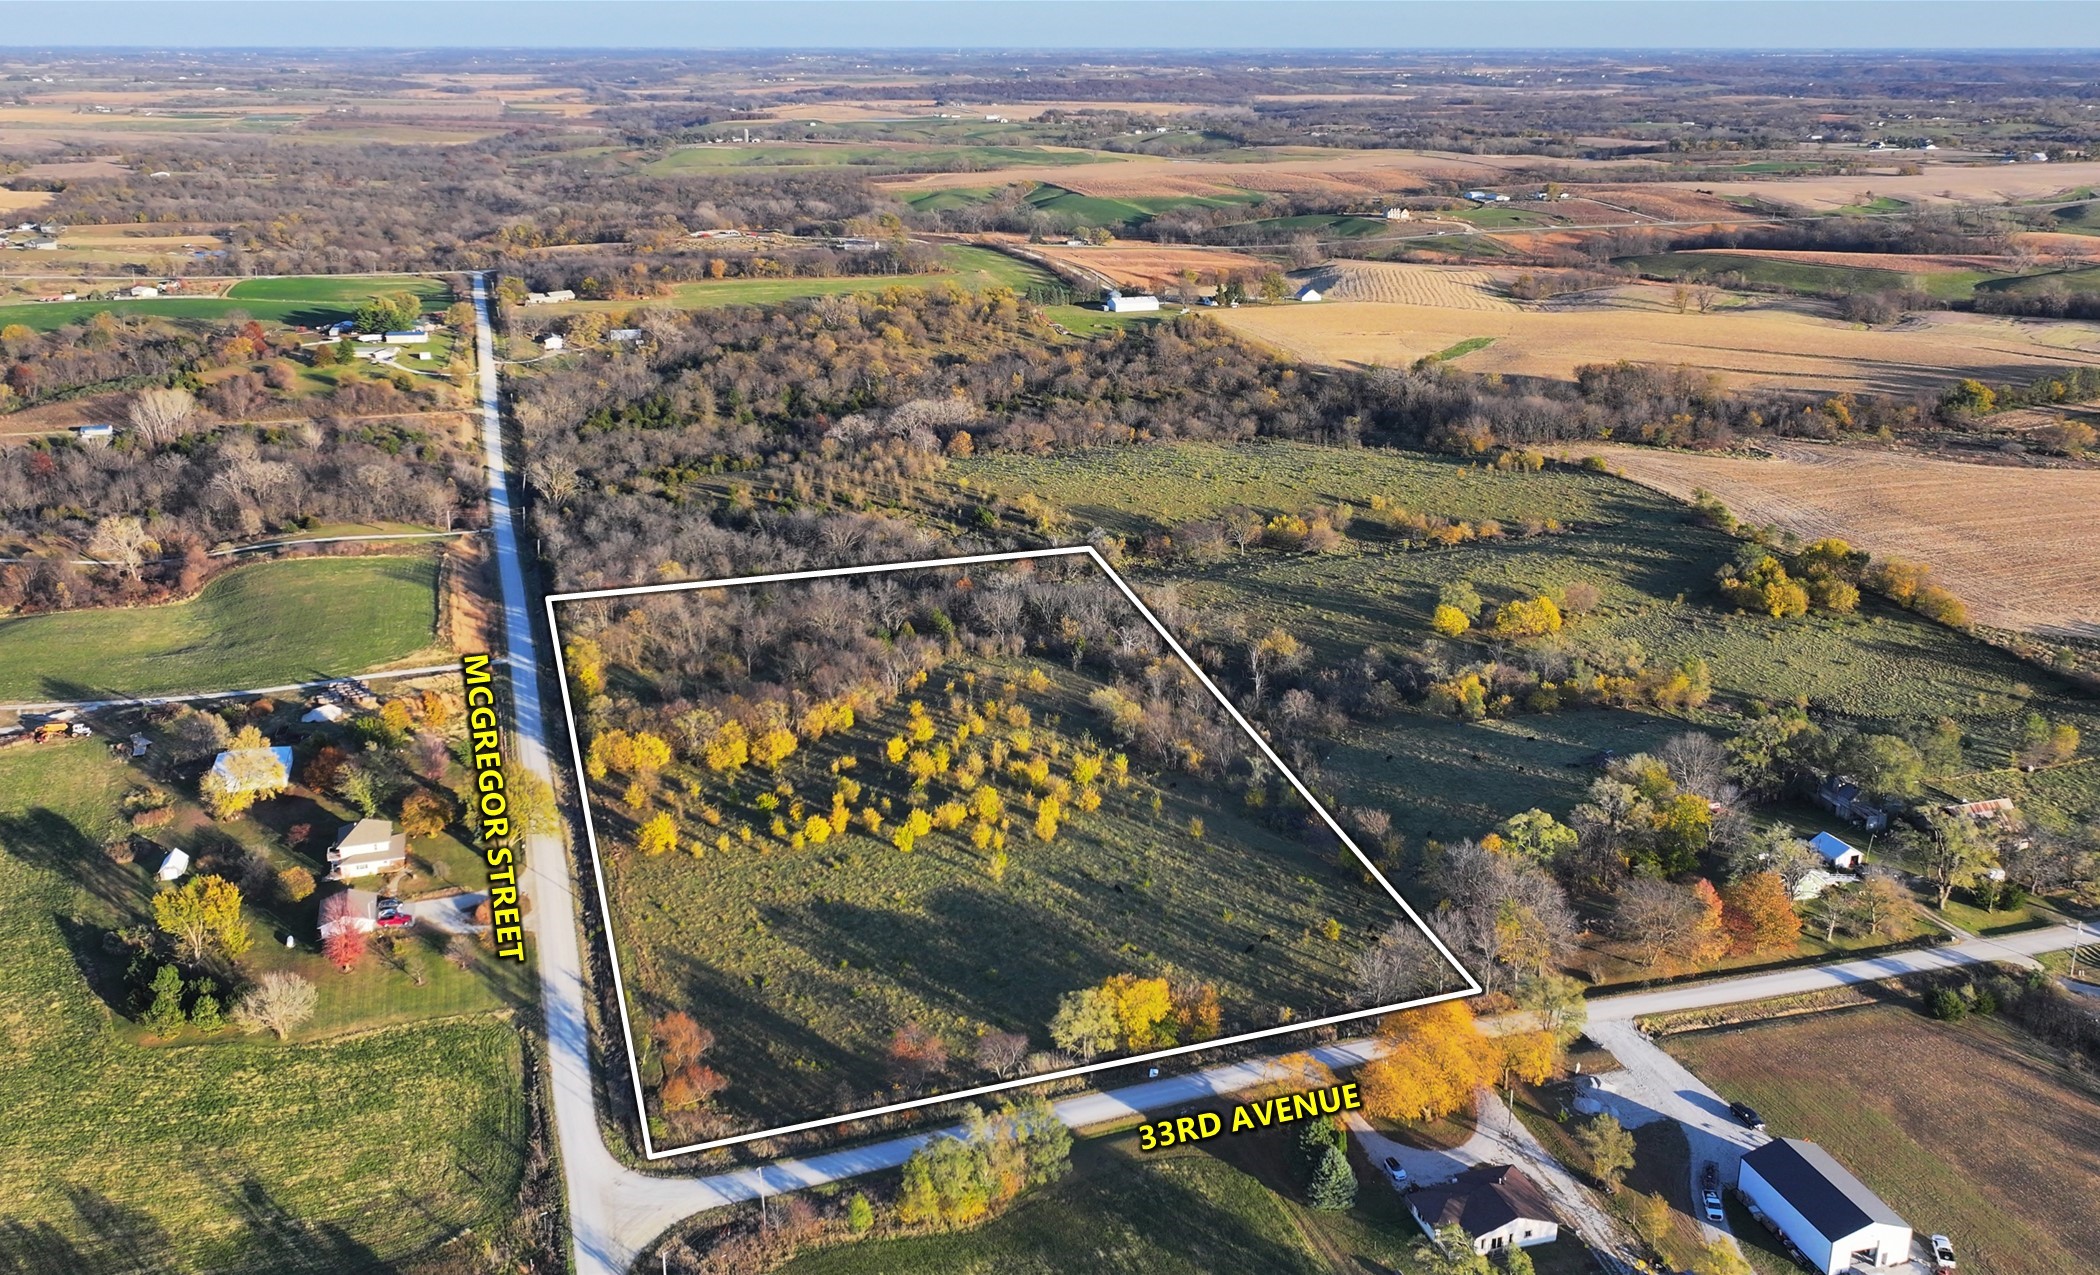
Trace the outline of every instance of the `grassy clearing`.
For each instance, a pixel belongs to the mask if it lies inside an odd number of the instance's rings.
[[[410,292],[421,298],[426,308],[440,308],[454,299],[449,287],[441,280],[422,276],[279,276],[241,280],[227,290],[227,298],[237,300],[292,301],[319,302],[353,308],[376,296],[399,292]]]
[[[1692,251],[1620,258],[1615,264],[1629,266],[1647,276],[1665,279],[1716,279],[1730,274],[1751,285],[1817,294],[1857,291],[1897,291],[1925,279],[1898,271],[1823,265],[1786,260]]]
[[[1075,1144],[1072,1170],[1060,1182],[1032,1191],[1007,1213],[986,1225],[956,1234],[873,1240],[811,1254],[781,1267],[781,1275],[832,1275],[908,1271],[921,1275],[963,1275],[996,1270],[1003,1275],[1121,1275],[1133,1271],[1171,1275],[1240,1271],[1296,1275],[1323,1275],[1336,1270],[1409,1270],[1405,1257],[1421,1234],[1396,1197],[1358,1157],[1358,1204],[1346,1213],[1319,1213],[1302,1205],[1302,1190],[1289,1177],[1287,1140],[1282,1135],[1244,1135],[1151,1154],[1137,1152],[1135,1137],[1127,1134]],[[1580,1271],[1587,1267],[1556,1268],[1540,1263],[1541,1272]]]
[[[1454,344],[1428,357],[1429,362],[1447,362],[1488,347],[1494,343],[1495,337],[1472,337]]]
[[[1027,202],[1045,211],[1069,216],[1075,223],[1089,225],[1139,224],[1174,209],[1188,207],[1218,207],[1258,204],[1265,196],[1259,192],[1220,191],[1213,195],[1182,195],[1107,197],[1086,195],[1050,183],[1038,186],[1025,197]]]
[[[8,1220],[0,1232],[0,1266],[10,1270],[93,1272],[248,1270],[323,1273],[383,1270],[468,1228],[500,1225],[518,1189],[524,1136],[520,1053],[515,1030],[491,1017],[405,1026],[328,1043],[280,1045],[227,1036],[199,1045],[141,1049],[81,975],[101,958],[98,920],[112,904],[98,833],[133,774],[93,744],[10,751],[0,759],[0,949],[0,1021],[10,1025],[0,1039],[0,1190]]]
[[[887,841],[911,800],[904,768],[884,759],[884,741],[909,730],[901,704],[800,749],[776,775],[755,770],[738,780],[674,767],[664,788],[696,785],[698,798],[667,798],[704,855],[634,853],[616,783],[598,786],[594,799],[619,942],[629,990],[651,1016],[686,1007],[718,1034],[712,1061],[735,1082],[717,1103],[754,1127],[841,1109],[840,1093],[880,1094],[887,1083],[881,1051],[895,1029],[914,1021],[952,1041],[971,1041],[985,1028],[1029,1033],[1042,1048],[1060,996],[1122,972],[1181,975],[1215,985],[1226,1036],[1345,1008],[1349,958],[1398,917],[1388,898],[1298,834],[1249,817],[1237,792],[1186,776],[1146,777],[1134,766],[1127,786],[1103,781],[1097,812],[1067,804],[1071,817],[1050,843],[1035,838],[1017,781],[994,767],[1011,819],[1007,865],[995,873],[965,827],[926,836],[907,854]],[[1086,699],[1096,681],[1047,666],[1048,686],[1013,698],[1034,719],[1014,757],[1056,758],[1051,775],[1071,772],[1086,740],[1113,737]],[[857,820],[819,846],[789,848],[764,804],[777,779],[789,786],[776,811],[792,829],[830,808],[837,772],[866,787],[855,806],[885,809],[884,830],[871,836]],[[920,695],[942,741],[967,717],[947,707],[953,691],[985,697],[1025,668],[969,661],[936,671]],[[946,777],[916,800],[930,808],[958,798]],[[714,844],[742,822],[755,828],[755,841]],[[721,813],[720,829],[703,825],[702,801]],[[981,746],[1003,756],[1008,730]]]
[[[65,612],[0,620],[0,700],[93,699],[283,684],[371,670],[431,648],[436,618],[436,557],[426,555],[296,559],[239,567],[215,579],[193,600],[152,607]]]
[[[1905,1007],[1883,1005],[1669,1037],[1664,1045],[1725,1096],[1754,1104],[1778,1132],[1819,1142],[1921,1231],[1951,1235],[1965,1270],[1984,1275],[2073,1275],[2092,1266],[2071,1237],[2100,1233],[2100,1204],[2088,1188],[2100,1156],[2100,1096],[2089,1078],[2063,1067],[2015,1029],[1989,1019],[1952,1025],[1931,1022]]]
[[[965,245],[948,245],[941,252],[951,270],[942,273],[720,280],[675,285],[667,296],[641,301],[574,301],[533,308],[534,312],[559,315],[592,311],[622,313],[658,304],[684,308],[771,304],[794,299],[847,293],[872,292],[901,287],[928,287],[947,284],[978,290],[999,286],[1019,291],[1031,286],[1056,284],[1056,278],[1041,268],[991,249]]]
[[[2100,706],[2052,677],[1973,639],[1869,600],[1857,614],[1776,622],[1724,612],[1711,582],[1736,543],[1694,524],[1675,502],[1611,476],[1560,467],[1528,475],[1417,454],[1280,444],[1235,446],[1188,444],[1094,451],[1050,460],[1007,455],[973,458],[950,469],[974,491],[1034,496],[1070,513],[1072,533],[1097,525],[1134,540],[1242,504],[1267,515],[1348,501],[1360,511],[1375,493],[1414,511],[1464,520],[1557,518],[1569,533],[1410,552],[1359,515],[1345,553],[1315,557],[1255,549],[1203,567],[1138,563],[1131,570],[1152,585],[1174,584],[1187,602],[1246,613],[1294,632],[1329,667],[1360,657],[1367,647],[1420,643],[1442,583],[1468,579],[1491,603],[1584,580],[1601,589],[1602,605],[1570,630],[1579,641],[1636,641],[1652,667],[1703,657],[1721,700],[1806,701],[1819,715],[1876,731],[1907,733],[1951,715],[1968,735],[1967,767],[2002,766],[2021,715],[2030,708],[2100,739]],[[1384,805],[1409,841],[1474,836],[1506,815],[1535,805],[1563,814],[1595,775],[1572,763],[1600,748],[1630,754],[1711,717],[1678,718],[1615,710],[1520,716],[1469,724],[1412,713],[1349,727],[1325,764],[1345,803]],[[2086,818],[2100,814],[2100,766],[2087,764],[2030,775],[1992,775],[1989,783],[2028,804]]]

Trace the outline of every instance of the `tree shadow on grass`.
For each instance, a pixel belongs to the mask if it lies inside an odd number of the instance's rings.
[[[78,1241],[47,1221],[0,1221],[0,1271],[8,1275],[51,1275],[60,1271],[72,1275],[160,1275],[183,1269],[168,1231],[152,1217],[81,1185],[61,1187],[76,1214]]]
[[[245,1225],[238,1241],[243,1249],[241,1269],[354,1275],[391,1273],[397,1268],[333,1222],[318,1222],[299,1217],[278,1203],[266,1187],[252,1177],[235,1180],[220,1178],[213,1185],[226,1196],[227,1209]],[[397,1192],[397,1204],[412,1204],[412,1192]]]

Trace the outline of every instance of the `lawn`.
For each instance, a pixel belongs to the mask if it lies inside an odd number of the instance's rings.
[[[1075,1144],[1072,1169],[1062,1180],[1030,1192],[1004,1215],[984,1225],[952,1234],[872,1239],[803,1256],[778,1269],[780,1275],[853,1275],[909,1271],[917,1275],[1128,1275],[1210,1275],[1217,1272],[1260,1272],[1264,1275],[1325,1275],[1338,1270],[1398,1272],[1416,1269],[1407,1256],[1421,1236],[1397,1198],[1357,1156],[1358,1204],[1346,1213],[1321,1213],[1302,1205],[1302,1190],[1285,1175],[1289,1148],[1283,1134],[1241,1135],[1151,1154],[1138,1152],[1134,1135],[1124,1134]]]
[[[1233,446],[1178,444],[1098,449],[1046,459],[1005,454],[958,461],[947,471],[963,496],[1031,496],[1071,514],[1066,531],[1098,526],[1132,541],[1241,505],[1268,515],[1349,501],[1358,512],[1343,553],[1316,556],[1254,548],[1208,565],[1140,560],[1128,571],[1150,585],[1175,584],[1183,602],[1283,626],[1317,651],[1317,662],[1338,668],[1372,647],[1419,646],[1442,583],[1469,580],[1490,603],[1583,580],[1601,590],[1601,606],[1569,629],[1579,643],[1637,643],[1649,668],[1706,659],[1719,701],[1803,701],[1820,716],[1866,729],[1908,734],[1946,714],[1966,731],[1968,768],[2000,766],[2029,707],[2100,739],[2100,707],[2064,683],[1983,643],[1869,599],[1856,614],[1775,621],[1725,612],[1711,581],[1736,542],[1694,524],[1681,505],[1608,475],[1561,466],[1530,474],[1413,453],[1276,443]],[[1410,844],[1478,835],[1509,814],[1537,805],[1563,816],[1596,775],[1574,763],[1597,749],[1635,752],[1697,723],[1728,730],[1731,721],[1711,710],[1680,717],[1613,710],[1524,715],[1469,724],[1410,711],[1348,726],[1324,763],[1345,804],[1383,805]],[[1472,542],[1442,549],[1406,549],[1364,515],[1373,494],[1420,513],[1470,520],[1558,519],[1567,534]],[[2087,764],[2028,775],[1997,773],[1984,784],[2029,804],[2086,819],[2100,814],[2100,768]]]
[[[1665,1038],[1664,1046],[1727,1097],[1755,1105],[1777,1133],[1818,1141],[1922,1233],[1946,1233],[1953,1239],[1964,1271],[1982,1275],[2078,1275],[2093,1268],[2078,1238],[2100,1234],[2100,1199],[2089,1189],[2100,1169],[2100,1094],[2089,1077],[2064,1067],[2015,1028],[1990,1019],[1938,1024],[1903,1006],[1879,1005]]]
[[[1004,723],[981,744],[956,745],[956,767],[915,795],[902,765],[885,759],[885,740],[911,733],[905,705],[863,712],[853,727],[805,744],[775,774],[752,769],[737,780],[680,764],[665,772],[664,800],[703,855],[637,853],[618,778],[593,785],[593,806],[627,990],[647,1018],[685,1007],[717,1033],[712,1062],[734,1082],[719,1102],[737,1121],[754,1128],[847,1110],[840,1098],[887,1093],[883,1049],[895,1030],[913,1021],[953,1042],[972,1042],[984,1029],[1025,1032],[1043,1049],[1060,996],[1120,973],[1196,979],[1215,986],[1225,1036],[1347,1009],[1350,957],[1401,916],[1387,897],[1296,830],[1295,821],[1252,819],[1236,790],[1187,775],[1150,775],[1133,763],[1127,785],[1104,773],[1096,812],[1067,792],[1069,819],[1048,843],[1033,834],[1027,783],[992,765],[1012,826],[996,869],[966,825],[924,836],[906,853],[888,840],[910,806],[956,802],[972,754],[1041,758],[1057,778],[1114,733],[1086,699],[1099,682],[1058,666],[965,660],[937,669],[921,692],[935,740],[949,741],[974,712]],[[805,847],[782,836],[830,806],[844,775],[862,790],[850,830]],[[885,810],[883,830],[866,833],[857,810]],[[957,1088],[974,1070],[961,1055],[949,1073]],[[1029,667],[1044,671],[1048,685],[1022,687]],[[973,688],[979,708],[953,709]],[[1027,710],[1033,724],[1017,727],[1015,707]]]
[[[351,309],[376,296],[407,291],[421,298],[426,309],[440,308],[455,299],[443,280],[423,276],[401,275],[397,276],[280,276],[246,279],[236,282],[225,295],[233,300],[293,301],[325,303]]]
[[[0,967],[0,1023],[0,1102],[9,1114],[0,1124],[0,1269],[127,1274],[138,1271],[381,1272],[470,1228],[500,1228],[510,1213],[522,1171],[525,1114],[518,1033],[493,1016],[413,1024],[322,1043],[280,1045],[228,1034],[204,1043],[144,1049],[82,976],[98,960],[112,864],[99,853],[101,830],[134,773],[93,743],[12,750],[0,758]]]
[[[152,607],[72,611],[0,620],[0,701],[110,698],[287,684],[373,670],[432,648],[436,617],[436,557],[417,555],[292,559],[238,567],[212,580],[194,599]]]

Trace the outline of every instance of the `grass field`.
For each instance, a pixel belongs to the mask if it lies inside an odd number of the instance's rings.
[[[802,748],[775,774],[748,773],[740,781],[682,766],[667,772],[665,788],[697,784],[697,796],[666,799],[704,855],[629,851],[619,782],[594,786],[594,808],[628,993],[651,1016],[686,1007],[718,1034],[712,1061],[735,1082],[718,1103],[754,1128],[846,1110],[839,1095],[885,1093],[882,1049],[895,1029],[914,1021],[955,1042],[971,1042],[985,1028],[1028,1033],[1044,1049],[1059,997],[1118,973],[1183,976],[1215,984],[1226,1035],[1344,1010],[1349,992],[1348,960],[1401,915],[1388,898],[1294,828],[1251,819],[1236,790],[1185,775],[1152,777],[1133,764],[1129,783],[1101,782],[1099,810],[1083,813],[1068,792],[1069,822],[1048,843],[1031,834],[1027,784],[993,766],[1013,827],[996,871],[965,826],[925,836],[907,853],[855,823],[818,846],[790,846],[761,800],[777,780],[799,796],[778,798],[787,829],[828,808],[840,772],[866,788],[860,808],[891,802],[885,829],[903,819],[908,806],[961,800],[951,771],[928,793],[910,794],[901,765],[883,760],[884,740],[909,731],[901,704]],[[1113,731],[1087,702],[1093,678],[1043,665],[1047,686],[1013,693],[1035,724],[1011,736],[1060,776]],[[1025,678],[1022,664],[967,661],[940,668],[915,698],[925,701],[936,739],[947,740],[968,715],[954,713],[943,684],[975,682],[985,705],[1000,684]],[[758,833],[754,841],[714,843],[746,820]],[[701,801],[721,812],[720,831],[702,824]],[[980,750],[956,745],[957,773]],[[981,746],[1003,757],[1008,731]],[[962,1061],[950,1073],[959,1084],[973,1069]],[[842,757],[858,762],[845,772],[830,769]]]
[[[1932,314],[1895,328],[1869,328],[1820,313],[1815,303],[1753,297],[1707,314],[1677,314],[1665,284],[1642,284],[1537,308],[1481,305],[1468,312],[1434,302],[1253,306],[1217,313],[1217,322],[1293,357],[1328,364],[1400,366],[1474,336],[1496,337],[1496,346],[1468,362],[1471,371],[1567,380],[1583,364],[1629,359],[1710,370],[1728,384],[1901,393],[1932,392],[1963,375],[1994,381],[2026,381],[2049,371],[2087,364],[2100,350],[2100,326],[2081,322],[2036,324],[1982,315]],[[1388,271],[1437,271],[1441,267],[1388,265]]]
[[[1588,448],[1635,480],[1684,499],[1697,487],[1712,492],[1740,517],[1758,525],[1775,525],[1805,538],[1839,535],[1880,555],[1930,563],[1940,581],[1963,598],[1975,619],[2001,627],[2039,631],[2087,631],[2100,622],[2100,559],[2092,554],[2086,516],[2100,498],[2100,474],[2080,469],[2033,469],[1967,464],[1900,453],[1771,442],[1769,460],[1624,447]]]
[[[382,1272],[465,1229],[502,1226],[522,1174],[524,1118],[520,1051],[515,1030],[492,1016],[408,1025],[325,1043],[282,1046],[230,1035],[199,1045],[141,1049],[83,979],[79,962],[99,958],[94,919],[105,906],[88,874],[112,868],[99,854],[101,831],[132,773],[86,743],[11,751],[0,758],[0,962],[9,975],[0,985],[0,1099],[0,1269],[128,1275],[138,1271]]]
[[[758,145],[712,145],[679,148],[644,166],[644,171],[668,175],[742,168],[816,167],[850,166],[877,171],[899,172],[961,170],[980,175],[987,168],[1062,166],[1113,162],[1115,157],[1099,152],[1032,146],[931,146],[904,144],[790,143]]]
[[[1124,1275],[1213,1275],[1218,1272],[1260,1272],[1264,1275],[1327,1275],[1340,1271],[1400,1272],[1416,1269],[1407,1257],[1421,1236],[1400,1201],[1358,1154],[1354,1158],[1359,1184],[1356,1206],[1345,1213],[1321,1213],[1304,1206],[1302,1188],[1289,1178],[1286,1138],[1277,1134],[1249,1134],[1156,1153],[1140,1153],[1132,1134],[1076,1143],[1072,1170],[1059,1182],[1033,1190],[999,1219],[955,1234],[865,1241],[804,1256],[779,1269],[781,1275],[859,1275],[909,1271],[916,1275]],[[1541,1265],[1542,1274],[1587,1269]]]
[[[533,313],[556,315],[595,311],[620,314],[655,304],[686,308],[772,304],[792,299],[845,293],[878,291],[896,287],[928,287],[946,283],[977,290],[996,286],[1020,291],[1032,286],[1053,286],[1059,281],[1045,270],[996,250],[966,245],[946,245],[941,252],[950,269],[943,273],[721,280],[675,284],[668,296],[641,301],[573,301],[533,307]]]
[[[449,288],[442,280],[421,276],[398,276],[279,276],[241,280],[228,289],[226,297],[233,300],[298,301],[330,304],[352,309],[375,296],[407,291],[420,297],[427,309],[440,308],[454,299]]]
[[[152,607],[75,611],[0,620],[0,701],[95,699],[284,684],[372,670],[431,648],[435,623],[435,556],[424,555],[297,559],[241,566],[213,580],[192,600]]]
[[[1750,285],[1821,295],[1839,295],[1843,293],[1914,290],[1939,300],[1963,300],[1973,297],[1981,285],[2007,281],[1998,273],[1974,269],[1913,271],[1821,263],[1732,253],[1685,252],[1617,259],[1644,275],[1670,280],[1687,278],[1713,280],[1734,274]]]
[[[1044,183],[1034,188],[1025,198],[1028,203],[1047,212],[1064,215],[1077,225],[1103,226],[1140,224],[1168,211],[1185,207],[1217,207],[1258,204],[1265,196],[1257,192],[1223,189],[1207,194],[1110,197],[1082,194],[1054,184]]]
[[[2100,1096],[2089,1077],[2061,1066],[2015,1029],[1987,1019],[1940,1025],[1902,1006],[1873,1006],[1665,1038],[1664,1046],[1723,1094],[1756,1106],[1777,1133],[1818,1141],[1922,1233],[1946,1233],[1953,1239],[1964,1270],[1983,1275],[2079,1275],[2093,1266],[2080,1238],[2100,1234],[2100,1202],[2089,1188],[2100,1171]]]
[[[1524,475],[1409,453],[1277,443],[1231,447],[1197,444],[1097,450],[1050,460],[1006,455],[973,458],[950,469],[974,491],[1028,494],[1071,511],[1077,527],[1095,525],[1134,538],[1241,504],[1269,514],[1348,500],[1360,510],[1348,553],[1314,557],[1256,549],[1207,567],[1137,563],[1130,570],[1152,585],[1174,583],[1185,601],[1281,624],[1315,649],[1319,663],[1337,667],[1373,646],[1414,645],[1424,638],[1440,584],[1463,578],[1497,601],[1585,579],[1602,591],[1602,606],[1570,630],[1582,641],[1638,642],[1651,668],[1703,657],[1721,698],[1775,702],[1804,697],[1816,712],[1869,729],[1907,733],[1946,713],[1970,734],[1968,766],[2002,767],[2018,718],[2028,708],[2100,731],[2100,708],[2055,679],[1982,643],[1870,601],[1853,617],[1814,616],[1780,625],[1723,611],[1711,581],[1735,542],[1692,525],[1681,505],[1611,476],[1564,468]],[[1344,803],[1385,806],[1410,845],[1478,834],[1510,813],[1536,806],[1564,814],[1595,775],[1573,764],[1599,748],[1630,754],[1686,728],[1686,719],[1611,709],[1468,723],[1410,713],[1348,728],[1324,764]],[[1360,513],[1374,493],[1421,513],[1468,520],[1558,518],[1571,534],[1410,551],[1384,538]],[[2100,812],[2100,765],[2087,764],[2030,776],[1996,773],[1987,782],[2027,801],[2087,817]]]
[[[1943,205],[1949,203],[2014,203],[2047,198],[2100,180],[2100,162],[2087,161],[2070,163],[1964,164],[1945,162],[1925,163],[1921,172],[1908,175],[1884,172],[1772,178],[1747,182],[1739,189],[1767,201],[1827,212],[1849,209],[1892,210],[1907,205]],[[1659,190],[1695,193],[1709,183],[1673,182],[1656,184]]]

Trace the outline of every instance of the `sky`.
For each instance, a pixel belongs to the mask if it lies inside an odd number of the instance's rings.
[[[1051,50],[1768,49],[1779,50],[2100,48],[2100,0],[1106,0],[292,0],[0,0],[0,28],[8,48],[131,47],[665,49],[990,49]]]

